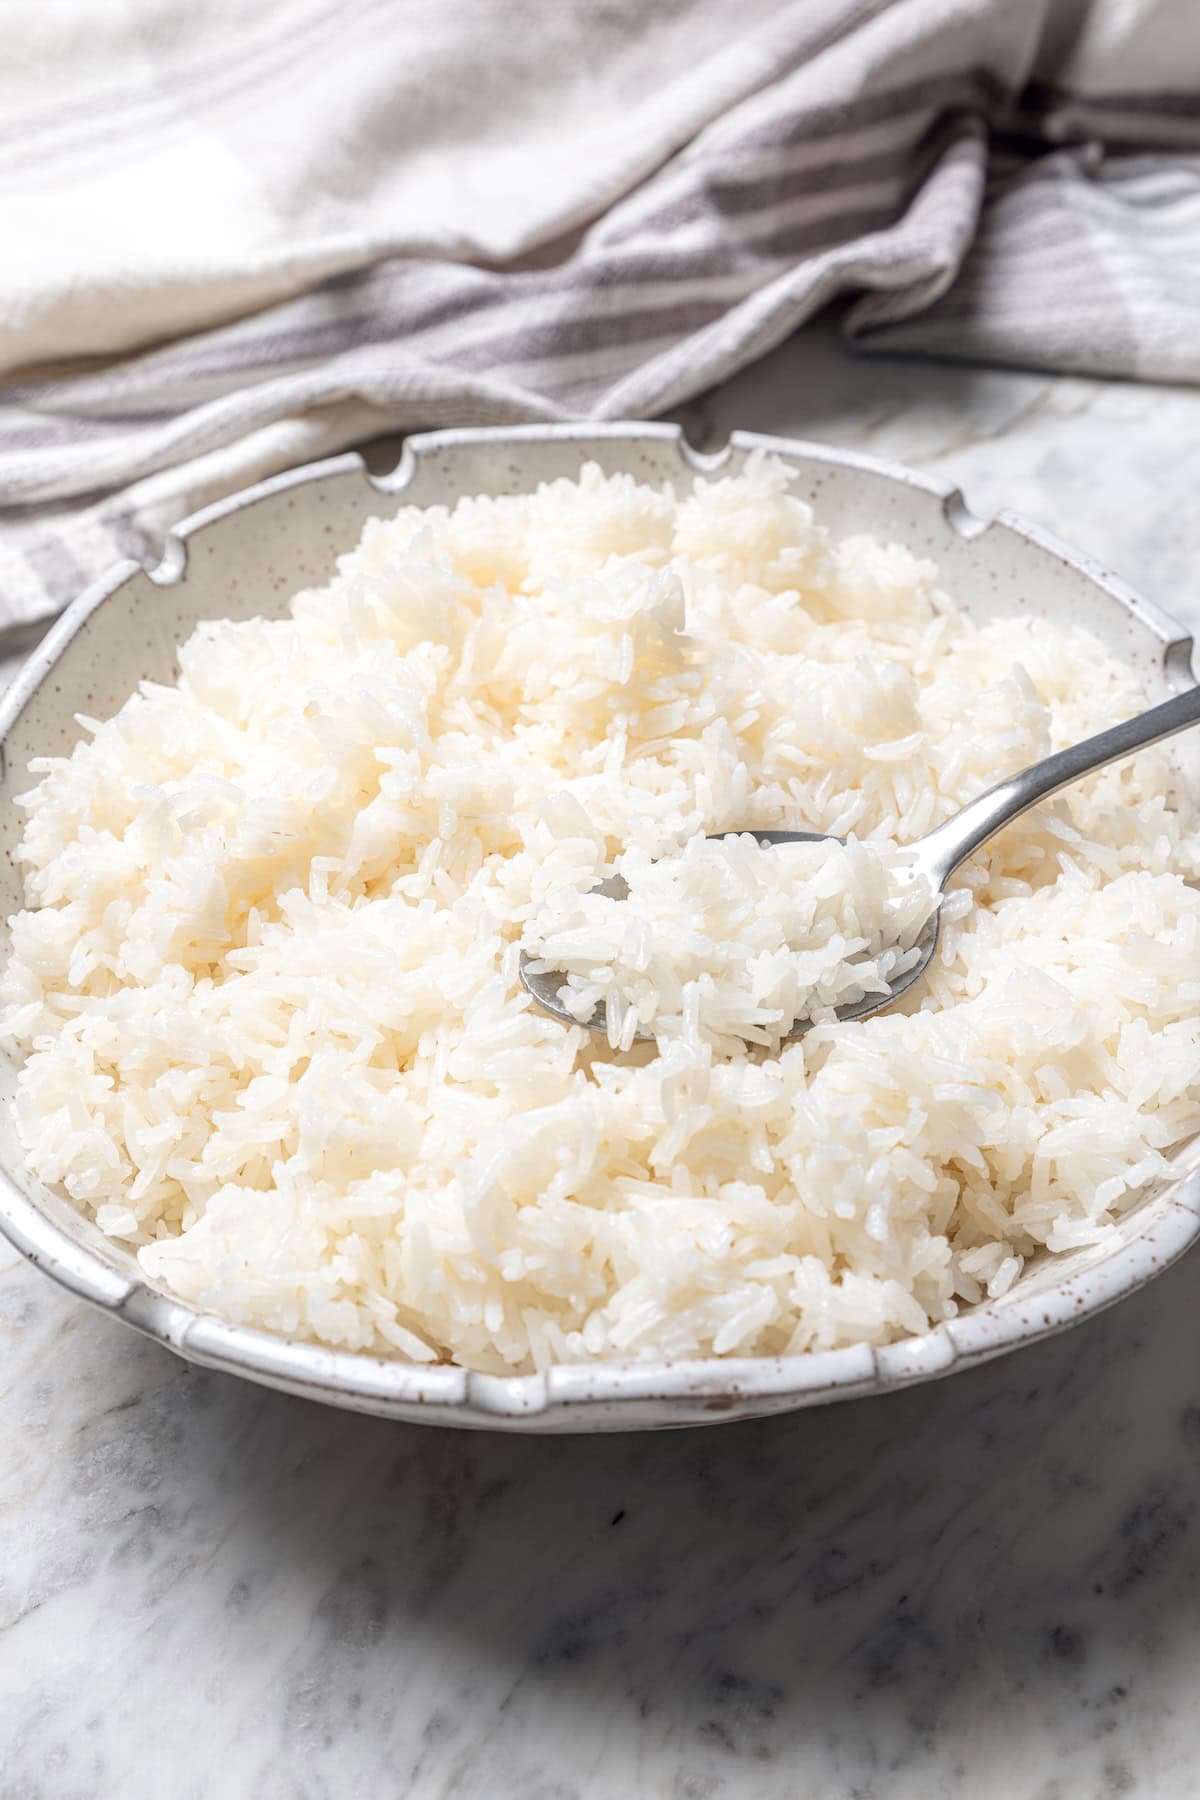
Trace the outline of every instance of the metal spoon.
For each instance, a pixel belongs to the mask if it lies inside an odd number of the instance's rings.
[[[998,831],[1033,806],[1081,778],[1200,721],[1200,686],[1196,686],[1138,715],[1056,753],[994,785],[908,848],[916,874],[924,878],[939,901],[949,878],[963,862]],[[939,913],[936,907],[917,944],[921,954],[917,962],[898,976],[886,994],[875,993],[836,1010],[839,1021],[861,1020],[892,1004],[921,978],[937,945]],[[557,970],[529,973],[529,964],[537,959],[522,951],[520,965],[521,981],[539,1006],[566,1025],[580,1024],[557,998],[566,978]],[[780,846],[834,839],[831,834],[798,831],[751,829],[711,834],[715,838],[749,834],[762,843]],[[629,893],[623,878],[615,875],[593,890],[621,900]],[[585,1023],[594,1032],[606,1031],[605,1009],[602,1004]],[[783,1041],[799,1038],[810,1028],[811,1020],[796,1019]],[[635,1041],[651,1041],[652,1034],[641,1033]]]

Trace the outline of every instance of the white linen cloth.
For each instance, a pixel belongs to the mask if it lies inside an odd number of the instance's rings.
[[[441,424],[653,414],[730,375],[835,297],[847,297],[846,329],[861,345],[1167,380],[1200,380],[1200,18],[1194,0],[324,0],[8,0],[0,79],[0,623],[21,624],[55,611],[118,554],[153,559],[161,532],[191,508],[267,473],[383,431]]]

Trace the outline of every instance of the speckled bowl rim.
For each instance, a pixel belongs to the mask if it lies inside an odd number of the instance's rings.
[[[200,1311],[106,1260],[44,1212],[34,1196],[0,1170],[0,1231],[22,1255],[65,1288],[190,1360],[310,1398],[379,1415],[485,1428],[583,1430],[710,1422],[882,1393],[963,1370],[1092,1317],[1149,1281],[1184,1253],[1200,1234],[1200,1148],[1192,1145],[1173,1180],[1144,1207],[1145,1225],[1127,1243],[1019,1304],[985,1303],[929,1331],[885,1347],[862,1346],[783,1357],[558,1365],[536,1375],[503,1377],[446,1365],[419,1366],[278,1336]],[[355,472],[390,499],[407,487],[420,461],[465,447],[515,450],[531,444],[670,443],[687,474],[718,471],[732,453],[763,449],[790,459],[867,473],[937,497],[948,522],[962,537],[975,538],[999,523],[1097,585],[1160,640],[1179,687],[1191,681],[1191,639],[1181,626],[1088,558],[1009,511],[985,521],[972,514],[955,485],[880,458],[802,440],[736,431],[718,453],[698,453],[673,424],[616,423],[454,429],[411,436],[394,471],[375,477],[355,452],[286,472],[196,512],[173,530],[151,579],[165,587],[181,579],[189,540],[229,514],[272,496]],[[144,568],[127,560],[88,587],[51,628],[0,703],[0,756],[10,730],[83,624]]]

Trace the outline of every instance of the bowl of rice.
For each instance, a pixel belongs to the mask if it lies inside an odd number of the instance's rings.
[[[196,1362],[367,1413],[460,1426],[556,1431],[683,1425],[784,1411],[940,1377],[1062,1329],[1127,1294],[1184,1251],[1200,1228],[1200,772],[1195,733],[1112,766],[1013,823],[953,876],[931,968],[892,1009],[855,1022],[823,1015],[794,1043],[755,1029],[790,899],[749,879],[671,927],[698,840],[742,828],[832,832],[852,846],[844,882],[819,900],[852,933],[856,883],[999,778],[1193,683],[1191,642],[1173,622],[1081,557],[1010,516],[984,523],[944,484],[863,456],[741,433],[716,455],[696,454],[673,426],[622,425],[450,431],[410,439],[394,472],[377,478],[352,454],[266,482],[185,522],[154,571],[125,563],[76,601],[31,660],[0,708],[4,907],[0,1230],[64,1286]],[[618,999],[613,970],[674,969],[678,984],[646,1032],[600,1036],[541,1012],[520,984],[520,955],[543,942],[571,949],[579,991]],[[624,866],[649,898],[591,941],[595,886]]]

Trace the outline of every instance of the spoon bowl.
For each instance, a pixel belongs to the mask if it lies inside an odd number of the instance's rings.
[[[584,1024],[587,1029],[606,1035],[608,1013],[601,1002],[586,1021],[581,1021],[562,1002],[560,996],[565,983],[562,971],[536,967],[541,960],[522,950],[519,961],[519,971],[522,984],[541,1009],[568,1026]],[[873,993],[835,1009],[835,1017],[840,1023],[865,1018],[896,1001],[921,978],[937,946],[940,908],[937,903],[914,948],[920,951],[919,959],[894,978],[885,994]],[[761,844],[783,848],[793,844],[823,842],[846,842],[835,834],[752,828],[707,834],[709,841],[749,835]],[[623,877],[616,875],[599,882],[591,891],[619,901],[627,898],[629,889]],[[780,1041],[784,1043],[796,1040],[812,1028],[813,1020],[805,1016],[795,1019]],[[637,1032],[633,1043],[655,1042],[653,1032]],[[914,869],[921,874],[919,846],[914,847]]]
[[[1196,685],[1150,709],[1056,753],[994,785],[907,849],[915,874],[927,882],[936,904],[916,946],[922,954],[881,994],[875,992],[835,1010],[839,1023],[865,1019],[893,1004],[921,978],[936,948],[940,902],[950,876],[974,851],[1018,816],[1077,780],[1200,721],[1200,687]],[[534,966],[542,960],[520,953],[520,980],[538,1005],[566,1025],[584,1024],[591,1031],[607,1033],[606,1009],[601,1003],[587,1021],[580,1021],[560,1001],[565,979],[561,971]],[[709,834],[715,838],[748,835],[760,842],[784,849],[790,844],[843,840],[827,834],[798,831],[745,829]],[[619,901],[629,895],[624,879],[616,875],[599,884],[595,890]],[[810,1018],[796,1018],[781,1041],[800,1038],[812,1025]],[[655,1041],[651,1033],[638,1033],[633,1042]]]

